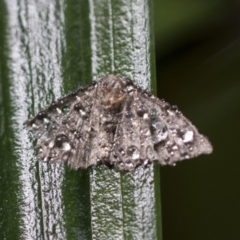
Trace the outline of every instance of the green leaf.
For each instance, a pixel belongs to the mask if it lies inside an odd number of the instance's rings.
[[[152,1],[134,0],[117,1],[105,0],[82,0],[27,2],[16,1],[11,2],[0,0],[5,10],[5,14],[1,15],[1,28],[6,34],[0,38],[1,44],[7,51],[1,54],[0,91],[5,93],[0,97],[1,131],[1,159],[2,163],[0,191],[2,196],[6,196],[5,200],[0,200],[1,208],[0,223],[3,230],[1,234],[3,239],[24,239],[161,239],[161,223],[159,169],[157,164],[147,168],[139,168],[132,173],[123,173],[103,166],[86,170],[74,171],[63,165],[53,165],[36,162],[34,151],[33,141],[22,125],[27,118],[62,95],[76,88],[102,76],[112,73],[119,76],[130,77],[136,83],[144,88],[155,90],[155,69],[152,15]],[[7,216],[9,211],[13,211],[12,217],[14,221]],[[12,220],[16,230],[12,233]]]

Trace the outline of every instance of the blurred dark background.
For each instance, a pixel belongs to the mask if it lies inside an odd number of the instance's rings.
[[[198,127],[199,131],[208,137],[212,143],[214,150],[213,154],[208,156],[202,156],[192,160],[179,163],[176,167],[161,167],[161,184],[163,227],[163,234],[164,240],[171,240],[182,239],[187,240],[240,239],[240,95],[240,2],[232,0],[197,0],[193,1],[185,0],[155,0],[154,8],[156,44],[157,78],[158,90],[158,96],[165,99],[172,104],[176,104],[183,113]]]

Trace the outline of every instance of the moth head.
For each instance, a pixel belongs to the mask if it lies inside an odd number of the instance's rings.
[[[101,88],[102,88],[100,92],[103,105],[107,108],[111,108],[116,106],[117,105],[118,105],[125,99],[126,95],[126,88],[130,83],[131,85],[131,81],[127,79],[121,80],[123,79],[118,79],[117,77],[113,75],[109,75],[101,80]]]

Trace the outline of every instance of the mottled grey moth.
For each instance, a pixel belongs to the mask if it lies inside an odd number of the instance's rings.
[[[212,152],[212,146],[204,136],[199,134],[197,129],[193,126],[189,120],[185,118],[179,110],[165,101],[157,98],[147,91],[135,86],[130,79],[120,79],[112,75],[103,78],[87,87],[82,87],[68,95],[54,102],[48,107],[26,122],[26,126],[34,133],[37,139],[38,154],[37,156],[38,160],[56,163],[67,162],[73,169],[84,168],[101,164],[112,166],[122,170],[130,171],[141,165],[145,166],[155,160],[162,165],[175,165],[176,162],[203,154],[208,154]]]

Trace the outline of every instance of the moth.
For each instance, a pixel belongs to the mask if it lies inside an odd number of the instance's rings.
[[[26,127],[33,132],[34,136],[38,139],[37,144],[38,151],[37,158],[41,161],[53,163],[59,163],[66,162],[73,169],[85,168],[102,164],[114,167],[121,170],[131,171],[141,165],[145,166],[154,161],[158,161],[162,165],[174,165],[179,161],[195,157],[201,154],[210,154],[213,148],[207,138],[200,134],[196,128],[176,107],[171,105],[165,101],[159,99],[147,91],[142,89],[134,84],[130,79],[124,78],[120,79],[113,75],[110,75],[86,87],[81,87],[75,91],[64,97],[55,101],[48,107],[26,122]]]

